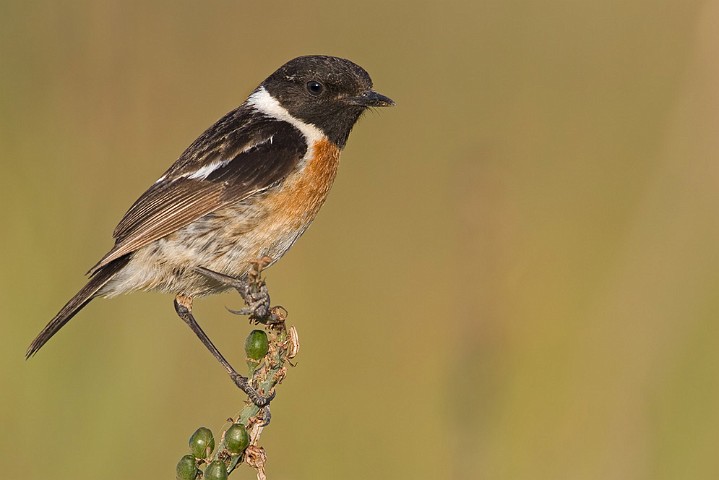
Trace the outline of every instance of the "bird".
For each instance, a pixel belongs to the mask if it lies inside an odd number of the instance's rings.
[[[202,330],[192,314],[193,299],[236,288],[251,307],[240,312],[269,320],[271,316],[266,288],[259,291],[250,284],[254,265],[267,268],[279,260],[311,224],[326,199],[337,173],[341,153],[355,124],[367,109],[396,105],[393,100],[373,90],[373,82],[365,69],[347,59],[323,55],[296,57],[284,64],[262,82],[241,105],[225,115],[201,134],[157,180],[134,202],[113,231],[114,247],[88,271],[89,281],[60,310],[29,345],[25,358],[32,356],[95,297],[108,298],[135,291],[156,291],[173,294],[175,310],[228,372],[233,381],[259,406],[267,405],[274,395],[261,395],[231,366]]]

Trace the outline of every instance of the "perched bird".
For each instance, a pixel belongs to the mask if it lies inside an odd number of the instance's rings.
[[[257,405],[266,405],[272,398],[261,395],[227,362],[198,325],[191,312],[193,298],[237,288],[251,307],[247,312],[261,318],[270,316],[267,291],[252,294],[248,278],[253,262],[264,261],[264,268],[277,261],[309,226],[324,202],[337,173],[340,154],[355,123],[368,108],[395,105],[392,100],[374,91],[370,77],[364,69],[349,60],[327,56],[302,56],[287,62],[260,84],[241,106],[225,115],[195,140],[178,159],[130,208],[114,230],[115,245],[89,272],[90,280],[56,315],[29,346],[25,357],[31,357],[61,328],[95,297],[109,297],[138,290],[153,290],[175,294],[175,310],[224,366],[234,381]]]

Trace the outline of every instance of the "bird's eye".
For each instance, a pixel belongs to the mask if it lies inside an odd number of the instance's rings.
[[[320,83],[316,81],[310,81],[306,84],[306,88],[309,93],[314,96],[321,94],[324,89],[324,86]]]

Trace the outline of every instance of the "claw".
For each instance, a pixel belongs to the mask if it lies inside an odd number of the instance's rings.
[[[271,259],[267,257],[253,263],[252,267],[247,275],[248,279],[231,277],[202,267],[195,267],[196,271],[207,277],[236,289],[248,306],[238,310],[228,309],[231,313],[241,315],[249,315],[250,319],[258,323],[269,325],[283,323],[285,315],[276,313],[277,307],[272,308],[269,292],[265,283],[260,276],[262,269],[271,263]]]
[[[269,425],[271,420],[271,415],[270,406],[268,405],[262,409],[262,422],[261,427],[265,427]]]
[[[252,311],[251,309],[246,307],[238,310],[231,309],[227,307],[225,307],[227,311],[233,314],[238,315],[249,315],[253,312]]]

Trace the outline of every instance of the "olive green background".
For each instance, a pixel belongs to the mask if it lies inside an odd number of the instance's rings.
[[[296,55],[319,53],[348,57],[371,72],[377,90],[396,100],[398,107],[369,112],[358,124],[343,155],[339,178],[314,226],[267,276],[274,300],[288,308],[301,338],[301,353],[272,406],[273,422],[263,435],[270,479],[682,479],[719,478],[719,216],[719,2],[687,0],[387,2],[93,1],[5,1],[0,6],[0,132],[2,236],[0,387],[0,468],[8,479],[88,479],[171,478],[191,432],[203,424],[217,432],[243,401],[222,370],[173,311],[171,295],[143,294],[93,302],[31,361],[22,360],[27,345],[64,302],[83,285],[83,273],[111,247],[111,231],[126,209],[208,125],[237,105],[275,68]],[[237,294],[198,300],[197,318],[233,362],[242,366],[242,343],[251,326],[223,309],[241,306]],[[255,478],[246,466],[232,477]]]

